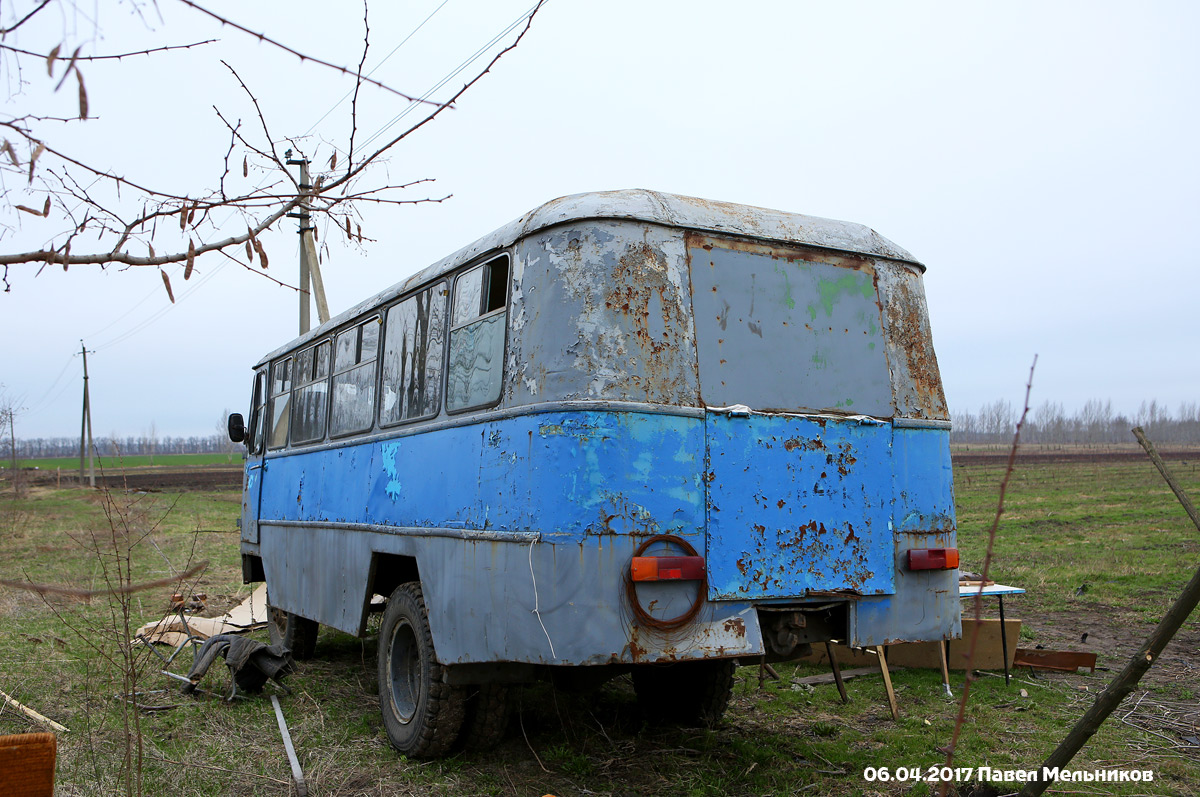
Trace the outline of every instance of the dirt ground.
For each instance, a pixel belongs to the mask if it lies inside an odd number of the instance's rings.
[[[96,486],[119,491],[209,491],[241,488],[243,472],[240,464],[231,466],[203,466],[184,468],[146,467],[114,471],[110,470],[96,474]],[[76,470],[71,473],[26,469],[21,473],[27,484],[39,486],[74,485],[79,483],[79,475]]]

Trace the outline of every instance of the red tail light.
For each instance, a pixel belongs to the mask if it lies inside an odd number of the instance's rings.
[[[959,567],[959,551],[955,548],[936,548],[934,549],[911,549],[907,552],[908,560],[908,569],[913,570],[951,570]]]
[[[705,568],[703,556],[650,556],[648,557],[633,557],[631,567],[631,578],[633,582],[671,580],[700,580],[704,578]]]

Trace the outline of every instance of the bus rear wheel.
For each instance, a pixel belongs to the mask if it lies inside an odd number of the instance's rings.
[[[712,727],[719,722],[726,710],[732,691],[736,663],[732,660],[704,660],[661,665],[644,665],[633,668],[632,676],[636,695],[643,711],[652,722],[668,721],[690,726]]]
[[[480,751],[490,750],[502,741],[506,732],[511,712],[510,690],[507,684],[497,683],[487,683],[476,686],[469,687],[465,704],[464,722],[456,744],[457,749]]]
[[[314,656],[319,627],[317,622],[274,607],[268,606],[268,633],[272,645],[282,645],[289,648],[295,660],[308,660]]]
[[[379,694],[382,717],[389,741],[400,753],[417,758],[431,758],[446,754],[455,742],[463,723],[466,693],[464,688],[443,683],[443,668],[437,661],[421,587],[416,581],[400,585],[392,594],[385,610],[379,636],[378,659]]]

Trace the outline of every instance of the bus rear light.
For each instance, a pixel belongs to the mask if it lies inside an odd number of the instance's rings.
[[[705,566],[703,557],[697,556],[644,556],[642,557],[633,557],[631,565],[631,580],[637,582],[671,580],[702,580],[705,576]]]
[[[907,552],[908,560],[908,569],[913,570],[951,570],[959,567],[959,551],[955,548],[936,548],[934,549],[911,549]]]

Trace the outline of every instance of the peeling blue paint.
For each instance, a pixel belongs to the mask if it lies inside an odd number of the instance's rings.
[[[386,493],[394,502],[401,496],[401,485],[397,463],[400,446],[399,442],[383,443],[381,449],[381,463],[389,480],[384,488]]]

